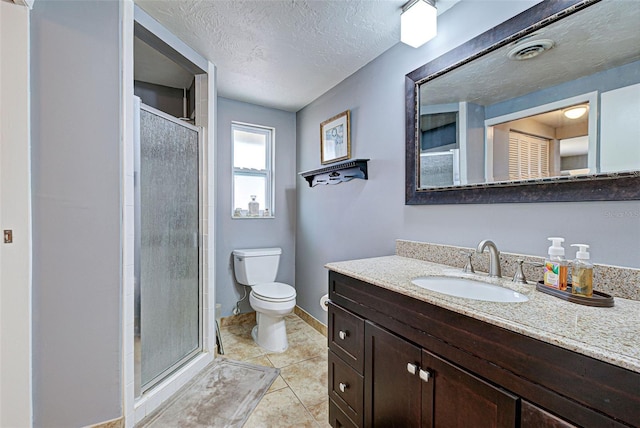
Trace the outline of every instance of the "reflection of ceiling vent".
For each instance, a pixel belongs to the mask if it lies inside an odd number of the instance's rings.
[[[540,39],[536,40],[527,40],[517,44],[508,52],[507,57],[512,60],[525,60],[533,58],[554,47],[555,45],[554,41],[549,39]]]

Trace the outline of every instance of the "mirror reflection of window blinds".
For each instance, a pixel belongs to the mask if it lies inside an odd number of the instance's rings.
[[[509,176],[511,180],[540,178],[549,176],[549,140],[512,131],[509,134]]]

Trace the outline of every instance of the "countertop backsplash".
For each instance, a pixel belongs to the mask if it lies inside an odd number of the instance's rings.
[[[489,268],[489,255],[487,251],[482,254],[475,254],[475,248],[461,247],[448,245],[402,240],[396,240],[396,255],[450,266],[462,269],[466,265],[467,259],[463,252],[473,252],[473,266],[476,272],[487,272]],[[640,301],[640,269],[598,264],[596,262],[594,269],[593,289],[598,291],[606,293],[616,297]],[[512,278],[516,270],[518,258],[529,262],[544,263],[544,257],[517,254],[504,252],[500,252],[500,261],[503,278]],[[525,263],[522,268],[528,281],[538,281],[543,279],[543,268],[529,265]]]

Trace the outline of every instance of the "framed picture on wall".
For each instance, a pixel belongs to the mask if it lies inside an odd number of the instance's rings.
[[[350,138],[350,111],[347,110],[321,123],[320,127],[321,141],[321,164],[327,164],[350,159],[351,155]]]

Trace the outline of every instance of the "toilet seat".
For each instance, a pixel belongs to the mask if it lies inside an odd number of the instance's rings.
[[[293,300],[296,296],[296,292],[294,288],[287,284],[275,282],[265,283],[253,286],[251,292],[257,299],[270,302],[283,302]]]

